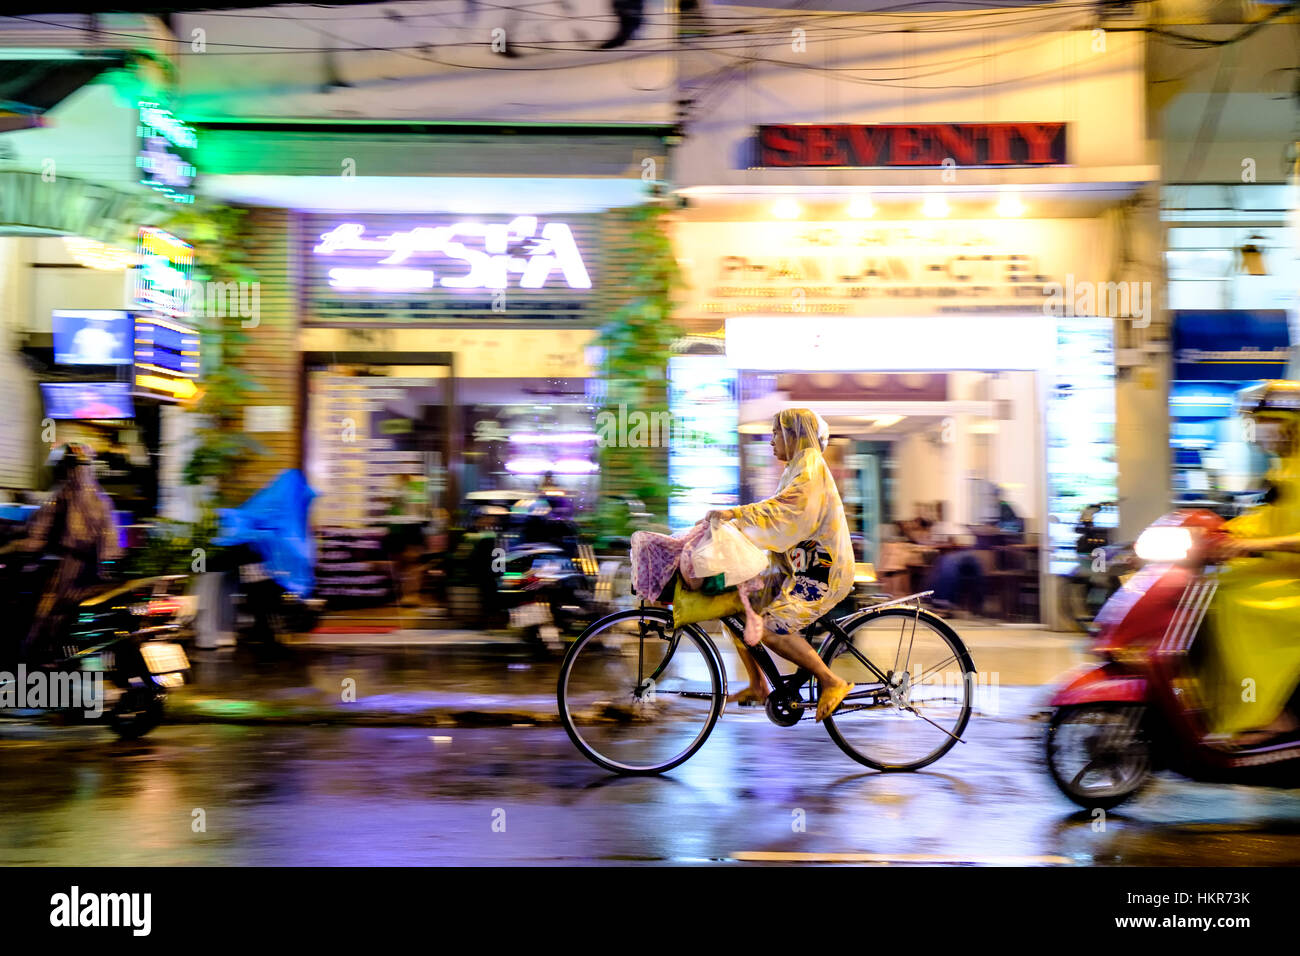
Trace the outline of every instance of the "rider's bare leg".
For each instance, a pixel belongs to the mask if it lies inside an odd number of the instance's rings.
[[[765,677],[742,641],[732,636],[741,662],[744,667],[748,681],[748,686],[728,696],[728,702],[744,702],[753,701],[761,704],[765,702],[768,695]]]
[[[762,643],[782,657],[811,672],[817,679],[822,690],[844,686],[847,682],[835,675],[821,659],[808,641],[799,633],[785,634],[778,634],[769,629],[764,629]]]

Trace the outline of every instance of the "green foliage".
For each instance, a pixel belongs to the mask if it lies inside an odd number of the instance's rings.
[[[600,414],[618,417],[620,405],[646,414],[651,422],[668,409],[667,369],[672,343],[680,333],[672,319],[673,293],[684,285],[665,222],[666,212],[662,207],[647,204],[629,211],[630,226],[616,255],[632,263],[627,279],[628,299],[612,313],[597,342],[604,349],[605,396]],[[604,535],[626,535],[632,530],[628,507],[621,501],[606,496],[640,499],[651,513],[665,521],[669,493],[666,447],[627,447],[624,441],[605,444],[601,451],[602,501],[594,518],[595,532]]]
[[[240,366],[239,358],[248,340],[238,316],[205,316],[202,328],[202,392],[187,410],[196,415],[195,446],[183,473],[187,484],[209,486],[218,506],[234,504],[224,496],[222,478],[236,472],[240,465],[263,452],[262,445],[244,431],[244,407],[250,393],[261,388]],[[167,227],[193,244],[195,251],[195,282],[255,282],[258,277],[249,264],[245,209],[214,204],[181,208]]]
[[[125,576],[132,578],[171,574],[190,574],[194,569],[195,549],[202,549],[205,557],[214,551],[210,541],[216,534],[215,515],[209,510],[199,522],[194,523],[160,520],[150,524],[144,546],[128,550],[118,567]]]

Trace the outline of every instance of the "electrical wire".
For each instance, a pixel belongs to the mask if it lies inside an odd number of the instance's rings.
[[[838,29],[833,22],[843,18],[862,20],[890,16],[892,10],[916,6],[917,0],[908,1],[873,13],[815,14],[760,19],[755,26],[732,30],[714,30],[690,42],[694,49],[749,49],[751,39],[769,37],[783,44],[790,40],[791,22],[804,29],[811,42],[824,42],[897,32],[935,32],[950,33],[989,29],[987,24],[966,22],[983,16],[1001,19],[1003,27],[1041,21],[1043,15],[1064,12],[1071,9],[1092,10],[1091,2],[1067,2],[1025,11],[989,10],[958,15],[961,22],[954,22],[952,15],[932,17],[929,21],[907,22],[891,29],[872,29],[859,24],[846,24]],[[214,40],[207,43],[203,52],[184,49],[185,41],[176,40],[180,48],[173,56],[249,55],[243,51],[283,55],[334,52],[399,52],[442,47],[481,46],[481,42],[467,43],[426,43],[402,45],[356,45],[341,50],[330,47],[302,47]],[[28,15],[9,18],[52,28],[94,33],[97,38],[110,37],[142,41],[157,41],[157,36],[84,27],[80,25],[44,20]],[[523,49],[601,53],[577,41],[562,40],[511,46]],[[657,53],[677,52],[683,48],[675,43],[662,48],[646,48],[642,42],[636,52]],[[321,22],[334,18],[306,18],[302,21],[287,17],[279,17],[284,22]],[[734,38],[743,38],[747,42],[729,47],[722,42]],[[591,17],[582,22],[607,23],[614,18]],[[448,17],[446,12],[417,15],[424,17]],[[945,2],[952,0],[920,0],[923,4]],[[915,14],[893,14],[915,21]],[[488,5],[505,11],[513,8],[494,4]],[[457,29],[468,30],[477,28],[467,25],[457,25]],[[210,47],[225,48],[232,52],[223,53]],[[303,26],[307,29],[320,30],[316,27]],[[555,15],[557,19],[573,20]]]

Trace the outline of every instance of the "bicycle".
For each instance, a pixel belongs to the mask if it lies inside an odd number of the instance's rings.
[[[698,623],[674,629],[671,609],[645,605],[608,615],[590,625],[570,646],[559,673],[557,698],[562,725],[579,751],[603,768],[619,774],[652,775],[669,771],[694,755],[706,741],[726,705],[726,671],[715,643]],[[880,771],[915,771],[941,758],[960,740],[971,714],[976,675],[969,652],[953,628],[919,602],[930,590],[870,606],[839,618],[822,617],[804,632],[810,640],[825,631],[818,653],[835,674],[858,685],[824,724],[833,741],[852,759]],[[771,654],[761,645],[747,649],[772,686],[764,711],[773,724],[789,727],[816,714],[817,680],[804,668],[782,676]],[[744,634],[743,620],[730,615],[719,622],[737,638]]]

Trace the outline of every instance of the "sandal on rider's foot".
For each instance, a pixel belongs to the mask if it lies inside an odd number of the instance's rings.
[[[819,697],[816,714],[816,721],[820,722],[831,716],[856,685],[852,683],[847,683],[840,686],[827,689],[822,691]]]
[[[729,702],[735,703],[740,706],[763,706],[766,702],[767,694],[761,694],[751,688],[745,688],[729,698]]]

